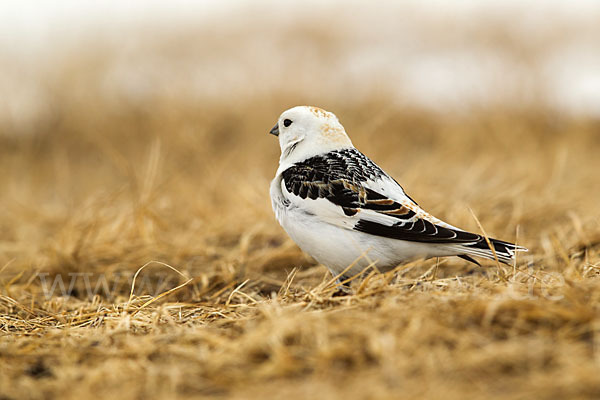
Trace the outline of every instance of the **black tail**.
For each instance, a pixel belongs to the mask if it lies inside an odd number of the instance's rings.
[[[495,260],[494,254],[490,248],[486,240],[483,236],[481,240],[476,243],[461,246],[462,254],[458,256],[479,265],[477,261],[473,260],[470,256],[480,257],[492,260]],[[499,262],[510,265],[514,259],[515,253],[519,251],[527,251],[526,248],[507,242],[496,239],[488,238],[494,249]]]

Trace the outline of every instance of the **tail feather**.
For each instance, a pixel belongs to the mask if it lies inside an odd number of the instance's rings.
[[[515,253],[521,251],[529,251],[524,247],[497,239],[489,238],[490,243],[493,245],[498,261],[510,265],[514,259]],[[490,248],[484,237],[483,239],[473,244],[463,245],[456,249],[456,250],[460,252],[459,256],[463,256],[462,258],[473,256],[479,257],[491,260],[495,260],[494,254]]]

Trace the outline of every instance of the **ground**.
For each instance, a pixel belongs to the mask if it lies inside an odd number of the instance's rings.
[[[597,173],[600,169],[600,125],[594,120],[563,115],[543,107],[487,109],[446,115],[395,106],[384,99],[354,105],[343,103],[314,104],[336,112],[356,146],[394,176],[423,208],[452,224],[480,233],[475,216],[489,235],[529,247],[512,267],[485,260],[480,267],[459,259],[419,260],[384,275],[371,270],[351,283],[351,292],[341,296],[327,270],[300,251],[275,221],[268,196],[268,183],[276,171],[279,147],[268,132],[283,109],[315,99],[270,96],[234,106],[157,100],[128,104],[64,97],[45,120],[23,133],[5,125],[0,137],[0,297],[0,399],[161,398],[308,398],[549,399],[600,398],[600,190]]]

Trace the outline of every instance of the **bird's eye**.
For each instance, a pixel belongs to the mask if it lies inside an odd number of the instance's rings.
[[[283,123],[285,127],[289,127],[292,123],[293,122],[289,119],[285,119],[283,122]]]

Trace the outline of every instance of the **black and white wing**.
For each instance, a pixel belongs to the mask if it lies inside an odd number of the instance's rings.
[[[407,195],[399,184],[372,161],[357,150],[353,148],[331,152],[306,159],[291,166],[282,172],[282,192],[291,205],[301,208],[308,214],[315,214],[326,222],[346,228],[378,236],[408,241],[428,243],[466,246],[470,249],[464,253],[490,258],[490,250],[483,236],[458,229],[432,216],[423,210]],[[509,243],[493,239],[492,242],[501,262],[509,262],[517,247]]]

